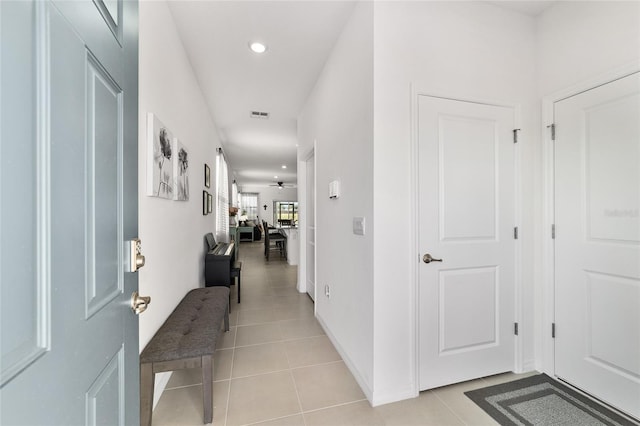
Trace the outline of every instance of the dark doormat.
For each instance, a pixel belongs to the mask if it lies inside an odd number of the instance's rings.
[[[631,421],[604,407],[544,374],[540,374],[511,382],[465,392],[467,396],[492,417],[502,426],[594,426],[599,425],[622,426],[637,426],[638,424]]]

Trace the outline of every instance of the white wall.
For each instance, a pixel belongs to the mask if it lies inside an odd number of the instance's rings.
[[[640,2],[616,2],[612,1],[598,2],[559,2],[540,16],[537,21],[538,34],[536,60],[538,71],[537,85],[539,98],[551,97],[558,92],[564,92],[564,96],[605,83],[607,79],[619,77],[619,70],[640,70]],[[548,329],[553,317],[552,283],[548,278],[552,276],[551,263],[546,263],[552,254],[550,244],[547,238],[546,251],[542,252],[542,245],[538,247],[539,253],[536,271],[536,365],[539,370],[553,373],[553,348]],[[545,180],[549,183],[551,165],[549,161],[540,166],[539,187],[536,191],[539,205],[544,205],[547,209],[552,207],[550,194],[542,184]],[[541,127],[550,123],[552,110],[548,110]],[[549,153],[549,148],[542,139],[538,151]],[[541,229],[542,235],[549,230]],[[545,265],[550,269],[543,269]]]
[[[373,387],[373,239],[373,137],[373,63],[372,2],[363,2],[356,6],[298,119],[299,162],[304,161],[317,140],[315,153],[316,165],[316,260],[317,280],[316,315],[369,399],[372,395]],[[355,215],[366,217],[367,235],[359,236],[352,234],[352,219]],[[328,199],[328,185],[333,179],[341,182],[341,197],[334,200]],[[330,285],[330,298],[324,296],[324,285]]]
[[[151,304],[145,313],[140,316],[140,351],[144,347],[182,298],[189,290],[204,285],[204,234],[214,231],[215,215],[202,216],[202,191],[204,187],[204,162],[208,163],[211,168],[212,184],[210,192],[215,193],[215,149],[219,146],[217,132],[176,30],[173,20],[166,3],[162,1],[140,2],[139,87],[139,231],[146,263],[139,273],[139,293],[151,297]],[[186,203],[146,196],[147,150],[146,115],[149,111],[154,113],[188,149],[189,157],[190,199]],[[155,392],[157,400],[162,391],[162,387]]]
[[[273,213],[273,205],[274,201],[298,201],[298,192],[297,188],[286,187],[282,189],[278,189],[277,187],[253,186],[241,186],[241,193],[258,193],[258,215],[261,220],[265,220],[270,224],[275,226]],[[267,209],[262,208],[266,203]]]
[[[523,159],[532,159],[537,138],[539,109],[535,101],[534,22],[532,18],[478,2],[375,2],[374,44],[375,90],[373,183],[375,244],[374,251],[374,377],[375,389],[372,401],[374,405],[417,395],[416,370],[416,284],[414,271],[419,260],[412,238],[412,225],[409,209],[412,204],[411,111],[411,86],[424,92],[449,97],[505,102],[521,107],[519,148]],[[523,213],[520,229],[523,262],[521,275],[526,305],[521,320],[525,362],[533,366],[533,264],[530,260],[533,256],[533,163],[523,160],[521,189]]]
[[[538,41],[537,46],[538,81],[538,92],[541,97],[588,80],[634,61],[638,61],[640,57],[640,1],[584,1],[582,2],[559,2],[540,16],[537,22]]]

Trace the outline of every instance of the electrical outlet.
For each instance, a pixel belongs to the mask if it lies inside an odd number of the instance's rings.
[[[330,289],[329,285],[325,285],[325,296],[328,298],[330,298]]]

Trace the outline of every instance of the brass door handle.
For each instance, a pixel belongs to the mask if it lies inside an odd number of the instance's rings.
[[[136,315],[138,315],[145,311],[150,303],[151,299],[149,296],[140,296],[136,290],[132,295],[131,302],[131,308]]]
[[[442,259],[438,259],[434,258],[428,253],[422,257],[424,263],[438,262],[442,262]]]

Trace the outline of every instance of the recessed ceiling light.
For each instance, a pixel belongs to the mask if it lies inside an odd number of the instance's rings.
[[[249,44],[249,48],[255,53],[262,53],[266,52],[267,48],[267,46],[265,44],[257,42],[250,42]]]
[[[277,176],[272,177],[275,179],[276,179],[279,177]]]
[[[288,167],[286,165],[282,165],[282,169],[286,169]]]

